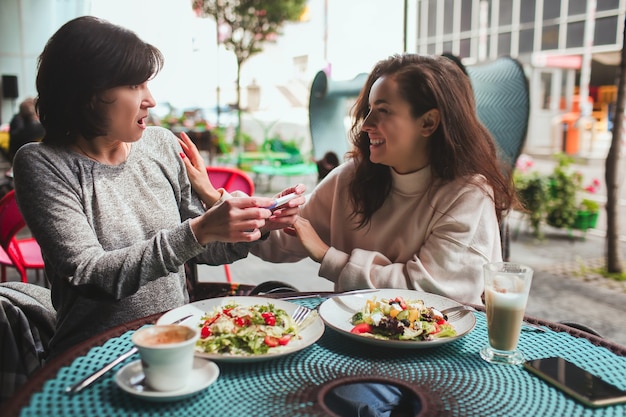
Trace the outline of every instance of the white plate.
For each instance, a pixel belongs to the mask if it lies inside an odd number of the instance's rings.
[[[201,322],[201,317],[214,309],[214,307],[223,306],[233,302],[243,306],[262,305],[272,304],[276,307],[284,310],[291,316],[298,306],[297,304],[281,300],[263,297],[249,296],[230,296],[208,299],[194,302],[172,310],[166,313],[158,319],[157,324],[169,324],[190,314],[192,316],[182,323],[192,327],[200,326]],[[316,315],[300,333],[300,339],[291,341],[288,345],[270,349],[269,353],[258,355],[241,355],[214,353],[205,353],[198,349],[195,356],[223,362],[247,362],[271,359],[287,355],[303,349],[315,343],[322,335],[324,331],[324,322]]]
[[[388,340],[379,339],[352,333],[351,329],[355,326],[350,323],[352,315],[363,308],[365,301],[374,297],[379,300],[383,298],[388,299],[400,296],[407,300],[423,300],[426,307],[433,307],[438,310],[460,305],[458,302],[445,297],[429,293],[411,290],[393,289],[381,289],[376,292],[331,298],[322,303],[319,309],[319,313],[322,319],[327,325],[341,333],[356,340],[370,344],[386,347],[415,349],[413,348],[427,348],[452,342],[470,333],[476,324],[475,314],[466,314],[459,319],[450,322],[457,332],[457,336],[426,341]]]
[[[199,358],[194,358],[192,373],[189,378],[188,384],[183,388],[173,391],[156,391],[143,384],[135,386],[132,382],[140,380],[143,375],[142,365],[140,360],[133,361],[122,368],[116,373],[115,381],[121,389],[132,395],[146,400],[159,402],[180,400],[193,395],[206,388],[218,379],[219,373],[219,368],[214,362]]]

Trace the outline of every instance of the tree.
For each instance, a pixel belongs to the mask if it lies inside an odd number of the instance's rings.
[[[223,43],[227,49],[234,52],[237,60],[236,89],[236,101],[238,116],[237,141],[241,146],[241,88],[240,81],[241,67],[250,57],[261,52],[263,43],[275,41],[284,23],[290,21],[298,21],[304,12],[307,0],[193,0],[193,6],[194,10],[200,9],[203,14],[213,17],[219,27],[225,25],[229,30]]]
[[[619,171],[621,156],[623,122],[625,106],[624,102],[626,90],[626,29],[625,29],[621,54],[620,71],[618,86],[618,90],[612,135],[611,145],[607,157],[605,167],[605,179],[607,187],[607,201],[606,205],[607,219],[607,272],[612,273],[619,273],[623,272],[623,265],[619,237],[620,226],[618,204],[620,183],[618,179],[622,178]]]

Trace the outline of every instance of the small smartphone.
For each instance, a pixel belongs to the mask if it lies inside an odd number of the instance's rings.
[[[284,196],[280,197],[275,200],[275,203],[269,206],[265,207],[266,208],[272,210],[276,209],[281,206],[285,204],[291,200],[299,196],[299,194],[295,193],[291,193]]]
[[[567,394],[588,406],[595,407],[626,403],[626,391],[621,389],[616,386],[609,383],[597,376],[562,358],[556,357],[548,357],[550,358],[539,359],[528,361],[523,364],[524,368],[557,387]]]

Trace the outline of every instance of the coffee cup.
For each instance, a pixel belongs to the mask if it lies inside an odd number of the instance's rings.
[[[489,344],[480,351],[481,357],[490,363],[519,364],[524,361],[523,355],[517,348],[518,341],[524,316],[533,274],[533,270],[526,265],[510,262],[486,263],[483,268],[484,278],[485,302]]]
[[[182,325],[157,325],[141,328],[134,333],[131,339],[133,343],[137,348],[140,356],[146,384],[151,388],[158,391],[173,391],[183,388],[187,383],[193,367],[194,348],[199,336],[198,330]]]

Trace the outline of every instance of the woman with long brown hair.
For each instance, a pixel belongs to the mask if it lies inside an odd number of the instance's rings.
[[[293,228],[272,232],[268,239],[250,250],[253,254],[271,262],[295,262],[307,256],[320,263],[319,275],[334,282],[336,291],[366,288],[407,288],[439,294],[464,302],[481,303],[483,263],[502,260],[499,222],[514,200],[514,188],[498,161],[495,142],[478,119],[470,80],[454,62],[446,57],[406,54],[393,56],[377,63],[371,72],[354,106],[354,121],[350,134],[354,146],[347,161],[332,171],[317,186],[300,210],[300,215]]]

